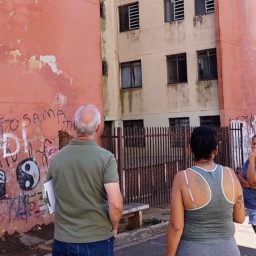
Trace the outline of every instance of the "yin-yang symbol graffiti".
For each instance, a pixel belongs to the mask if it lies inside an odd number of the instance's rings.
[[[2,170],[0,170],[0,200],[4,199],[6,196],[6,176],[4,171]]]
[[[37,164],[32,158],[24,159],[24,160],[18,164],[16,171],[17,180],[21,189],[27,191],[31,190],[36,187],[40,179],[40,172],[39,168]]]

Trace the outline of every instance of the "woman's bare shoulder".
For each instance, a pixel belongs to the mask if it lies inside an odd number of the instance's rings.
[[[229,173],[233,176],[236,176],[235,172],[232,168],[225,166],[223,166],[223,172],[225,173]]]
[[[240,183],[237,176],[235,172],[232,168],[224,166],[223,167],[224,179],[227,178],[227,180],[231,180],[229,179],[231,174],[232,176],[232,177],[235,182],[235,183],[239,183],[240,185]]]
[[[185,180],[185,176],[186,174],[184,173],[187,173],[187,176],[190,171],[191,173],[190,169],[185,169],[187,170],[182,170],[177,172],[175,176],[175,180],[178,182],[183,182]]]

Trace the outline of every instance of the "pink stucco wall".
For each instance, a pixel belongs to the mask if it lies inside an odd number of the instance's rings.
[[[247,118],[248,117],[256,114],[256,58],[256,24],[255,20],[256,14],[256,0],[216,0],[216,22],[217,42],[218,64],[220,101],[221,117],[222,125],[227,125],[230,120]]]
[[[11,233],[15,231],[24,232],[39,224],[51,222],[51,218],[41,206],[41,187],[44,180],[51,155],[58,149],[58,130],[73,131],[72,122],[74,111],[80,104],[89,103],[96,104],[102,110],[101,68],[100,45],[100,31],[99,0],[78,0],[74,1],[66,0],[59,1],[47,0],[9,0],[0,2],[0,86],[1,90],[0,97],[0,230],[0,237],[5,232]]]

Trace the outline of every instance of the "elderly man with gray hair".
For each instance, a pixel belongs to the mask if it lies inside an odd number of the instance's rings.
[[[108,151],[97,145],[95,141],[95,136],[99,129],[100,123],[100,113],[94,105],[83,105],[75,112],[75,124],[77,136],[73,139],[53,157],[49,167],[47,178],[52,180],[56,198],[55,221],[53,249],[52,256],[113,256],[114,238],[117,233],[118,224],[122,214],[123,203],[119,185],[119,180],[116,161],[113,155]]]

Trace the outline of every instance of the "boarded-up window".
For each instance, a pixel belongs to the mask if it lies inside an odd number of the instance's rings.
[[[124,63],[121,63],[121,88],[125,89],[126,88],[131,88],[142,87],[142,78],[141,65],[141,61],[139,60],[137,61],[128,62]]]
[[[186,83],[187,81],[187,69],[186,54],[184,53],[182,54],[167,56],[167,76],[168,74],[167,80],[168,84],[177,83]]]
[[[139,3],[137,2],[131,4],[122,6],[119,7],[119,22],[120,32],[123,32],[131,30],[135,30],[140,28],[139,17]]]

